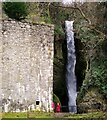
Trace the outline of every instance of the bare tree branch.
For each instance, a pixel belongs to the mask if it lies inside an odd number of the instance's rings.
[[[79,10],[81,14],[86,20],[90,25],[91,23],[91,22],[86,16],[82,10],[79,6],[78,7],[76,3],[74,6],[60,6],[62,5],[57,6],[52,3],[50,4],[53,5],[55,7],[59,7],[69,9],[75,9]]]
[[[86,16],[82,10],[79,6],[75,7],[80,11],[81,14],[87,22],[91,25],[92,24],[90,19],[86,17]]]
[[[50,4],[53,5],[55,7],[59,7],[69,9],[77,9],[81,14],[86,21],[87,21],[89,25],[85,26],[86,27],[90,28],[90,29],[95,31],[105,38],[107,39],[107,35],[101,31],[95,28],[94,24],[93,26],[91,20],[88,18],[87,18],[85,14],[80,7],[76,4],[73,6],[60,6],[62,5],[57,6],[52,3]],[[84,26],[83,25],[83,27],[84,27]],[[75,31],[75,30],[74,29],[74,31]]]

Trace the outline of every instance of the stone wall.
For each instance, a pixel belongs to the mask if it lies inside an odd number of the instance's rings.
[[[2,6],[1,2],[0,1],[0,95],[1,95],[2,91],[1,88],[2,84],[1,80],[2,82],[2,72],[1,74],[2,70],[1,67],[2,69],[2,23],[1,25],[2,21],[1,23],[2,15],[2,8],[1,10]],[[0,113],[2,111],[1,102],[0,104]],[[1,115],[0,118],[1,120]],[[1,96],[0,96],[0,97],[1,97]]]
[[[52,25],[35,24],[18,22],[13,20],[7,20],[9,21],[4,20],[2,23],[2,31],[3,35],[2,44],[2,92],[2,110],[6,112],[11,111],[17,111],[15,112],[22,111],[39,109],[45,111],[52,111],[51,105],[52,101],[53,87],[53,50],[54,30],[54,26]]]

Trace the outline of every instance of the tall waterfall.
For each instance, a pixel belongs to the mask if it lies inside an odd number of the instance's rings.
[[[76,96],[77,98],[76,83],[75,69],[76,59],[75,51],[74,38],[74,32],[72,31],[73,29],[73,21],[65,21],[65,25],[67,40],[67,65],[66,69],[67,69],[66,75],[66,79],[68,92],[68,97],[69,99],[68,104],[69,112],[73,112],[75,113],[77,112],[76,105]]]

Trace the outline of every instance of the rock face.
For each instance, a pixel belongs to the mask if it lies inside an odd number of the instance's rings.
[[[105,100],[103,95],[100,94],[102,93],[99,93],[97,88],[90,88],[89,90],[85,95],[82,101],[79,105],[78,107],[78,111],[79,113],[88,112],[97,111],[104,110],[105,111],[107,106],[106,105]]]
[[[46,111],[52,111],[51,105],[52,101],[53,87],[53,50],[54,30],[54,26],[50,25],[36,24],[34,25],[29,23],[25,23],[19,22],[12,20],[8,21],[4,20],[2,23],[2,31],[3,35],[2,40],[2,111],[6,112],[13,111],[21,111],[32,110],[36,109]]]

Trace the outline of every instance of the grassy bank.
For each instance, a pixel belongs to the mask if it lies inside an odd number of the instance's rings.
[[[33,111],[31,112],[15,112],[11,113],[13,112],[9,113],[2,113],[2,118],[53,118],[54,117],[54,113],[45,112]]]

